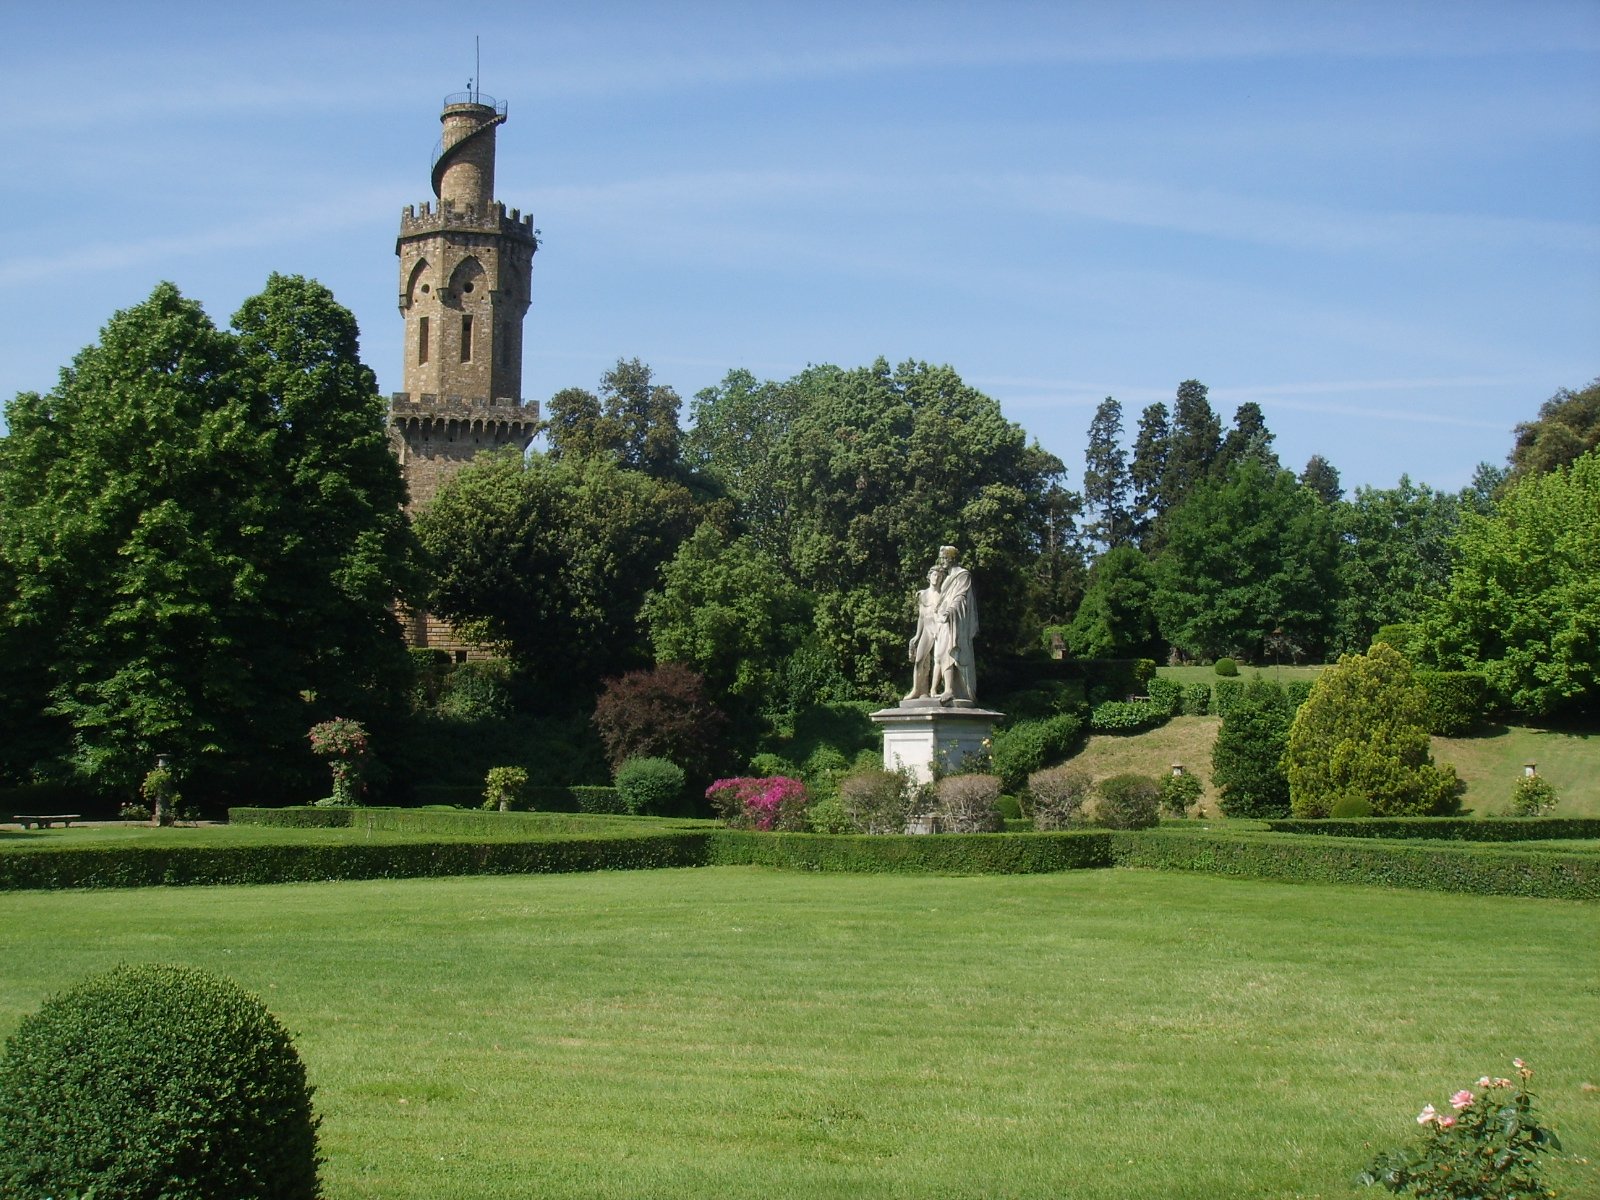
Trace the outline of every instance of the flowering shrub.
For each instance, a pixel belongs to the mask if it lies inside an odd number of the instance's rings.
[[[1378,1156],[1355,1178],[1358,1185],[1380,1184],[1393,1192],[1431,1200],[1542,1200],[1556,1195],[1540,1181],[1538,1153],[1561,1150],[1555,1134],[1537,1124],[1527,1084],[1533,1073],[1520,1058],[1512,1060],[1519,1079],[1481,1077],[1473,1089],[1461,1089],[1448,1099],[1449,1111],[1440,1111],[1428,1103],[1416,1118],[1423,1131],[1421,1145],[1394,1149]]]
[[[804,784],[796,779],[784,776],[742,777],[718,780],[707,789],[706,795],[718,813],[731,827],[769,831],[798,831],[804,829],[807,796]]]
[[[318,755],[329,759],[333,782],[332,803],[342,806],[353,806],[359,802],[361,778],[368,754],[368,735],[360,722],[346,718],[335,718],[313,726],[308,735],[312,751]]]
[[[1509,815],[1519,817],[1535,817],[1545,815],[1554,808],[1559,799],[1557,792],[1541,775],[1527,775],[1520,779],[1516,788],[1509,809]]]

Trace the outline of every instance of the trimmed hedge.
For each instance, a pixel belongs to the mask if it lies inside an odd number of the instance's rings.
[[[1091,728],[1095,733],[1108,734],[1122,734],[1139,732],[1157,727],[1167,722],[1172,714],[1166,704],[1152,699],[1127,701],[1107,701],[1095,706],[1091,716]]]
[[[1212,688],[1210,682],[1193,682],[1183,686],[1182,707],[1183,715],[1196,716],[1205,716],[1210,712],[1212,699]]]
[[[1372,844],[1330,839],[1319,843],[1287,835],[1241,835],[1146,832],[1113,834],[1112,855],[1115,866],[1190,871],[1236,877],[1292,882],[1395,887],[1461,893],[1583,900],[1600,900],[1600,856],[1500,849],[1477,846],[1431,846]]]
[[[1600,818],[1565,818],[1557,817],[1489,819],[1434,817],[1304,820],[1292,819],[1268,820],[1267,827],[1274,832],[1293,834],[1319,834],[1346,837],[1447,840],[1474,842],[1504,842],[1567,839],[1600,839]]]
[[[269,827],[309,829],[314,828],[348,828],[354,825],[357,812],[368,813],[379,810],[336,807],[293,806],[280,808],[237,807],[229,810],[229,821],[236,824]]]
[[[590,836],[557,835],[490,842],[341,843],[217,848],[86,844],[0,855],[0,890],[256,884],[511,874],[569,873],[603,870],[634,870],[705,865],[710,831],[691,831]]]
[[[1044,873],[1112,866],[1110,834],[1103,832],[1028,833],[1018,834],[859,835],[772,834],[730,830],[715,832],[709,844],[708,865],[755,865],[795,870],[883,874],[941,874],[964,875]]]

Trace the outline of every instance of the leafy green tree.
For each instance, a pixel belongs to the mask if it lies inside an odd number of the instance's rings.
[[[1010,648],[1026,639],[1022,625],[1029,598],[1029,571],[1048,529],[1049,501],[1062,473],[1060,461],[1027,443],[1022,429],[1005,419],[997,402],[964,384],[952,369],[909,362],[892,371],[882,358],[872,366],[848,371],[829,366],[809,369],[795,381],[807,400],[775,457],[793,519],[789,555],[798,583],[815,593],[817,632],[841,669],[860,686],[883,691],[903,675],[912,597],[941,544],[956,545],[974,577],[983,609],[980,636],[988,646]]]
[[[1124,451],[1121,446],[1122,420],[1121,405],[1109,395],[1097,408],[1088,431],[1083,488],[1084,506],[1097,516],[1084,532],[1109,549],[1127,544],[1132,539],[1131,480]]]
[[[681,401],[672,387],[654,383],[652,370],[637,358],[619,361],[601,377],[598,396],[583,389],[569,387],[558,392],[549,400],[546,433],[552,458],[609,458],[620,466],[658,478],[674,478],[679,470],[680,434],[677,420]]]
[[[733,500],[742,529],[766,553],[785,563],[790,549],[790,496],[777,467],[778,449],[804,406],[806,395],[795,382],[758,381],[748,370],[733,370],[717,385],[698,392],[691,405],[692,426],[684,440],[684,460],[690,469],[714,479]]]
[[[380,750],[402,712],[411,670],[392,610],[396,597],[420,594],[425,585],[416,539],[404,514],[405,486],[384,433],[385,409],[373,372],[359,358],[357,323],[322,284],[300,277],[274,274],[261,294],[246,301],[233,319],[247,379],[265,403],[264,419],[270,432],[271,475],[279,489],[269,530],[276,554],[263,588],[267,612],[253,662],[256,685],[262,688],[270,669],[282,698],[310,691],[313,718],[350,715],[369,725]],[[281,738],[296,741],[305,734],[306,718],[285,702]]]
[[[1122,658],[1159,657],[1163,646],[1153,610],[1154,586],[1150,564],[1143,554],[1132,546],[1120,546],[1105,552],[1090,569],[1087,588],[1065,638],[1070,653],[1079,658]]]
[[[1513,478],[1547,472],[1572,463],[1579,457],[1600,447],[1600,377],[1578,392],[1563,388],[1542,405],[1536,420],[1519,424],[1515,430],[1515,444],[1510,457]]]
[[[1290,799],[1288,781],[1282,762],[1295,709],[1280,686],[1259,677],[1250,681],[1224,718],[1212,751],[1213,782],[1221,790],[1220,805],[1225,815],[1236,818],[1282,817],[1289,814]]]
[[[1226,478],[1201,484],[1166,519],[1166,545],[1154,562],[1154,606],[1162,635],[1187,654],[1210,659],[1226,655],[1258,660],[1266,653],[1288,650],[1292,657],[1316,656],[1325,642],[1329,623],[1337,549],[1336,535],[1329,509],[1284,470],[1271,470],[1258,459],[1246,459]]]
[[[1358,488],[1350,501],[1334,508],[1340,534],[1337,599],[1333,646],[1343,653],[1365,650],[1380,626],[1414,623],[1448,587],[1454,559],[1453,541],[1461,520],[1459,498],[1416,484],[1403,475],[1394,489]]]
[[[430,610],[468,629],[480,640],[503,646],[549,702],[594,696],[603,678],[647,664],[649,656],[640,611],[647,591],[696,520],[693,500],[681,485],[657,480],[601,457],[552,459],[542,455],[484,455],[447,482],[415,520],[418,536],[434,562],[436,581]]]
[[[1171,439],[1168,410],[1164,403],[1157,402],[1146,407],[1140,417],[1129,471],[1133,494],[1133,525],[1142,545],[1167,507],[1167,497],[1163,490]]]
[[[58,751],[77,771],[107,786],[128,786],[144,774],[158,752],[171,754],[178,773],[220,772],[239,782],[311,766],[304,731],[335,701],[360,719],[383,707],[370,688],[403,672],[405,661],[390,603],[410,581],[410,538],[397,514],[403,493],[397,465],[384,451],[382,406],[371,375],[356,356],[354,320],[318,284],[278,276],[239,312],[239,336],[219,330],[170,284],[161,284],[146,302],[115,315],[49,394],[20,394],[7,409],[9,432],[0,445],[0,558],[10,583],[4,618],[8,645],[28,645],[29,679],[73,741]]]
[[[1600,453],[1590,451],[1567,466],[1517,479],[1502,495],[1492,516],[1465,514],[1454,545],[1458,558],[1447,590],[1424,619],[1424,637],[1431,653],[1444,667],[1480,668],[1498,702],[1523,713],[1540,717],[1590,709],[1600,691]]]
[[[790,576],[748,536],[730,541],[724,530],[704,522],[663,567],[661,586],[647,596],[643,610],[657,662],[685,663],[701,673],[714,695],[734,695],[752,703],[776,701],[787,660],[803,640],[811,622],[811,599]]]
[[[1343,488],[1338,470],[1321,455],[1313,454],[1307,462],[1299,477],[1300,484],[1309,489],[1326,503],[1331,505],[1339,502],[1343,496]]]
[[[1301,818],[1323,818],[1348,805],[1368,805],[1376,816],[1408,816],[1446,813],[1453,809],[1462,788],[1452,768],[1433,765],[1427,728],[1427,700],[1424,690],[1413,682],[1411,664],[1394,647],[1378,642],[1366,655],[1343,655],[1337,665],[1322,672],[1293,720],[1283,761],[1294,815]]]

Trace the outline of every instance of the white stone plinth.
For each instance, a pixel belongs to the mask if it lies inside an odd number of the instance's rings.
[[[957,703],[950,705],[919,701],[902,701],[900,706],[870,713],[871,720],[883,727],[884,744],[883,761],[886,770],[905,769],[916,783],[927,783],[933,780],[935,762],[943,772],[953,771],[969,756],[983,750],[995,724],[1004,718],[1002,713]]]

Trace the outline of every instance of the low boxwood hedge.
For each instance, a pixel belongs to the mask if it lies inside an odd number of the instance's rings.
[[[1364,818],[1312,820],[1274,819],[1267,822],[1268,829],[1274,832],[1297,834],[1318,834],[1347,837],[1448,840],[1472,842],[1506,842],[1563,839],[1600,839],[1600,818],[1566,818],[1554,817],[1494,819],[1418,817],[1414,818]]]
[[[964,875],[1044,873],[1112,865],[1109,832],[1078,832],[1033,834],[845,835],[782,834],[726,830],[716,832],[710,841],[708,865],[756,865],[802,870],[859,873],[949,874]]]
[[[1477,894],[1584,900],[1600,899],[1600,856],[1471,846],[1386,844],[1337,839],[1312,841],[1302,837],[1269,834],[1197,836],[1152,830],[1113,834],[1112,854],[1115,866],[1192,871],[1228,876],[1294,882],[1354,884]]]
[[[337,843],[211,848],[87,843],[0,854],[0,890],[254,884],[506,874],[534,874],[697,866],[707,862],[706,842],[714,830],[583,837],[555,835],[520,840],[389,843]]]

